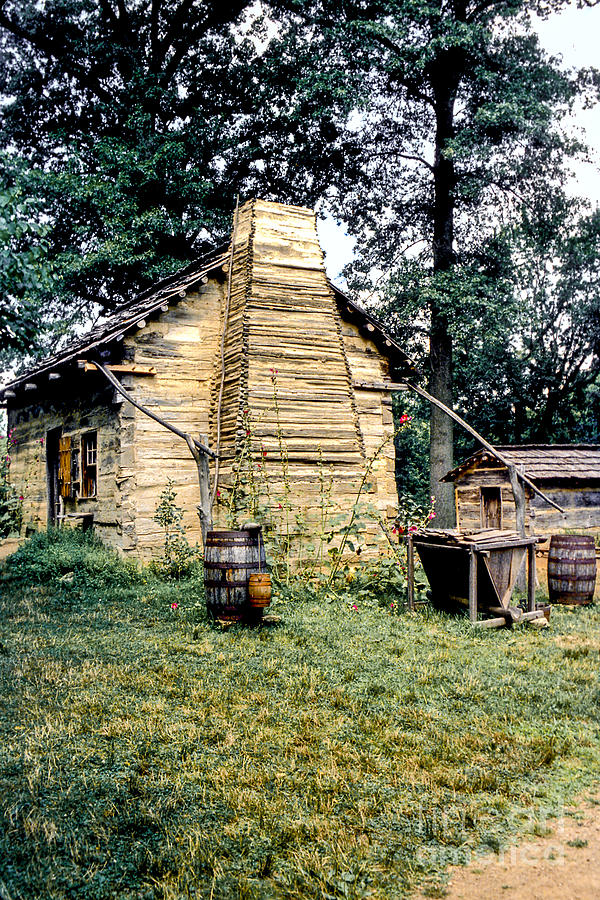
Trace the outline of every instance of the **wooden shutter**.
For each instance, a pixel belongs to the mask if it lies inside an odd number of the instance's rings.
[[[70,498],[72,493],[71,470],[71,436],[61,436],[59,440],[59,470],[58,474],[59,492],[62,498]]]

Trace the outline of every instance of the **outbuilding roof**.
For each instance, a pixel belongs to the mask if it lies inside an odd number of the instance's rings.
[[[600,480],[600,445],[554,444],[556,445],[534,444],[498,446],[497,448],[507,460],[535,481],[563,481],[574,480],[581,481]],[[472,470],[485,468],[504,468],[502,463],[486,450],[480,450],[444,476],[443,482],[455,482]]]

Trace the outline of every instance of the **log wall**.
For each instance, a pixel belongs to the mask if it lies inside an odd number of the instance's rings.
[[[125,357],[137,364],[154,367],[157,373],[151,377],[125,376],[121,382],[134,398],[173,425],[197,438],[210,433],[211,394],[220,337],[220,318],[223,299],[223,281],[213,278],[204,285],[134,335],[125,339]],[[185,442],[125,402],[131,413],[135,436],[132,446],[131,495],[132,511],[135,521],[135,548],[138,555],[145,558],[160,553],[164,545],[164,534],[153,518],[161,492],[170,477],[177,495],[176,504],[184,510],[184,526],[190,544],[202,541],[198,514],[199,490],[196,465]]]
[[[526,528],[528,533],[548,536],[576,530],[592,534],[600,534],[600,485],[595,484],[567,486],[545,482],[539,487],[565,510],[564,515],[552,507],[530,489],[526,488]],[[516,525],[514,498],[506,470],[493,468],[475,470],[456,479],[457,527],[461,530],[473,530],[481,527],[481,510],[480,487],[500,487],[502,499],[502,528],[514,529]]]
[[[88,384],[76,377],[72,383],[55,387],[51,395],[39,398],[36,402],[9,411],[8,424],[17,442],[11,453],[10,481],[23,497],[23,534],[46,528],[48,521],[47,455],[47,432],[61,426],[63,436],[70,436],[74,442],[79,440],[82,432],[97,430],[98,477],[97,496],[84,499],[64,499],[65,514],[93,513],[96,532],[110,544],[120,549],[127,549],[127,534],[134,524],[128,516],[128,487],[121,477],[122,468],[121,449],[128,427],[117,408],[112,405],[112,390],[87,391]],[[77,519],[66,519],[75,525]]]
[[[395,450],[393,438],[394,428],[391,392],[355,386],[354,391],[358,419],[367,458],[374,458],[372,483],[377,512],[384,518],[394,518],[398,512],[398,503],[395,476]],[[342,326],[343,339],[353,384],[380,384],[385,381],[390,381],[389,362],[378,350],[374,343],[363,336],[356,325],[344,322]]]

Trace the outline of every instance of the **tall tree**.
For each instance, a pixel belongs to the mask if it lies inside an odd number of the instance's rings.
[[[312,47],[312,69],[307,65],[287,99],[291,112],[286,123],[292,132],[299,172],[310,158],[312,179],[324,179],[323,190],[329,205],[359,237],[360,256],[353,270],[363,288],[383,274],[392,274],[407,255],[421,266],[418,326],[425,315],[429,342],[430,390],[449,407],[453,402],[453,356],[452,319],[471,316],[471,299],[482,300],[482,280],[494,281],[483,272],[479,261],[491,237],[528,209],[543,219],[545,207],[551,212],[555,196],[561,196],[565,159],[580,149],[560,132],[560,119],[582,94],[594,95],[595,73],[567,73],[541,50],[529,18],[540,5],[528,0],[295,0],[292,26],[280,46],[283,59],[299,58],[298,45]],[[431,488],[437,498],[440,521],[449,524],[453,519],[452,487],[439,485],[438,480],[453,464],[452,423],[441,411],[431,410]],[[313,152],[314,135],[325,129],[338,172],[335,182]]]

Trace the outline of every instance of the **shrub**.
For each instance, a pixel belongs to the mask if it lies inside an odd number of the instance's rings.
[[[111,589],[121,591],[140,582],[142,578],[141,569],[132,561],[126,560],[116,551],[108,547],[92,532],[66,528],[50,528],[31,537],[8,559],[6,565],[7,573],[25,585],[46,585],[51,589],[61,588],[67,592],[76,592],[81,596],[90,591]]]

